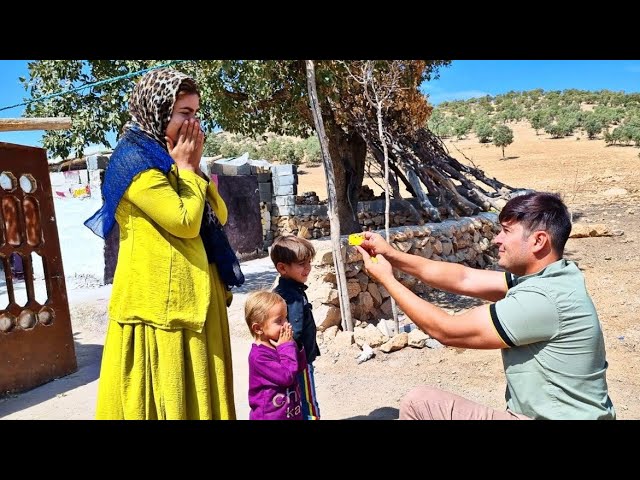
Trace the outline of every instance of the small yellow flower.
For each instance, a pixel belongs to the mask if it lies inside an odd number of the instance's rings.
[[[365,240],[364,233],[354,233],[349,235],[348,240],[348,244],[352,246],[357,246],[361,245],[364,240]]]

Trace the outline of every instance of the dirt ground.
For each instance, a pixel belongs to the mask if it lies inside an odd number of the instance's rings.
[[[620,419],[640,419],[640,324],[637,317],[640,310],[640,276],[637,272],[640,261],[640,167],[639,148],[608,146],[602,140],[587,140],[585,136],[550,139],[546,134],[538,135],[526,124],[511,126],[514,131],[514,143],[505,149],[506,160],[501,159],[501,149],[491,145],[482,145],[472,136],[467,140],[445,142],[452,156],[467,163],[466,157],[488,174],[514,187],[560,192],[574,215],[574,221],[606,224],[611,228],[625,231],[621,236],[569,239],[564,256],[577,262],[585,275],[588,289],[598,310],[604,333],[609,365],[607,376],[611,397]],[[329,352],[316,360],[316,378],[321,411],[325,419],[364,418],[397,418],[399,400],[410,388],[423,384],[434,385],[497,408],[504,408],[505,381],[499,352],[449,348],[436,349],[405,349],[390,354],[378,353],[373,359],[358,365],[355,360],[355,352]],[[303,168],[299,178],[299,192],[314,191],[326,199],[326,189],[321,168]],[[454,312],[467,307],[469,299],[453,296],[442,306]],[[368,183],[377,193],[381,190],[369,179]]]
[[[611,228],[625,231],[621,236],[569,239],[565,256],[578,262],[586,277],[587,286],[596,305],[604,331],[609,365],[608,378],[610,393],[620,419],[640,419],[640,323],[636,320],[640,307],[640,276],[636,273],[640,258],[640,166],[639,149],[631,147],[607,147],[602,140],[589,141],[585,138],[549,139],[547,135],[538,136],[527,126],[511,126],[514,131],[514,143],[506,149],[507,160],[501,159],[501,150],[493,145],[480,145],[473,136],[466,140],[446,143],[451,155],[464,162],[466,156],[487,173],[512,186],[560,192],[579,222],[606,223]],[[400,398],[413,387],[424,384],[440,387],[496,408],[504,408],[505,381],[499,352],[442,347],[437,349],[405,349],[390,354],[378,353],[369,361],[359,364],[355,361],[356,350],[326,351],[315,361],[317,389],[322,417],[326,419],[397,419]],[[78,372],[19,395],[0,399],[0,419],[90,419],[94,417],[95,400],[110,288],[102,287],[96,291],[69,291],[71,313],[79,367]],[[253,289],[270,286],[276,276],[268,261],[258,260],[246,265],[248,282],[236,292],[229,312],[234,360],[234,381],[238,419],[248,418],[246,357],[251,341],[242,313],[246,293]],[[300,169],[299,192],[316,191],[321,198],[326,198],[326,186],[321,167]],[[474,304],[469,298],[447,295],[438,298],[438,304],[452,312],[463,310]],[[369,179],[368,184],[377,192],[381,190]]]

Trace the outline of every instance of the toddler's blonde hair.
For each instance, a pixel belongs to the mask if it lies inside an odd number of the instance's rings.
[[[251,326],[255,324],[261,325],[267,318],[269,311],[275,306],[279,304],[284,305],[286,310],[286,303],[282,297],[276,293],[266,290],[258,290],[249,294],[245,303],[245,319],[250,332],[255,338],[256,336]]]

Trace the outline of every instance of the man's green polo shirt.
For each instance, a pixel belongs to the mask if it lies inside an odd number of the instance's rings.
[[[505,298],[490,306],[492,321],[499,335],[508,347],[501,350],[507,383],[506,399],[509,410],[537,419],[615,419],[616,414],[608,394],[606,375],[607,364],[604,340],[597,312],[586,288],[584,277],[574,262],[560,259],[537,273],[519,277],[506,272],[508,291]]]

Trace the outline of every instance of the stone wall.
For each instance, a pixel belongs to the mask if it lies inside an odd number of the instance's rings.
[[[281,215],[273,214],[271,218],[271,229],[273,238],[283,235],[292,234],[297,235],[302,226],[307,228],[306,238],[310,240],[330,236],[330,223],[328,217],[328,208],[326,204],[296,204],[290,209],[291,215]],[[399,200],[393,198],[390,202],[390,227],[395,227],[423,223],[429,219],[414,198]],[[379,200],[362,201],[358,202],[357,214],[360,225],[366,230],[384,229],[385,215],[385,200]],[[313,196],[314,192],[310,192],[307,196],[296,197],[298,203],[303,203],[308,198]]]
[[[500,230],[496,213],[482,213],[477,216],[445,221],[441,223],[430,223],[419,226],[409,226],[390,228],[390,242],[396,249],[433,260],[458,263],[477,268],[491,268],[495,266],[497,258],[497,247],[491,242]],[[372,281],[368,275],[362,271],[363,265],[361,256],[355,248],[347,246],[347,236],[342,239],[342,256],[345,262],[352,316],[355,326],[365,326],[370,323],[376,325],[379,320],[392,318],[389,294],[382,286]],[[329,239],[313,241],[317,253],[308,285],[307,294],[313,306],[314,318],[320,330],[341,325],[341,318],[331,244]],[[412,277],[396,271],[395,275],[403,284],[418,294],[428,292],[431,288]],[[384,236],[384,229],[377,232]]]

